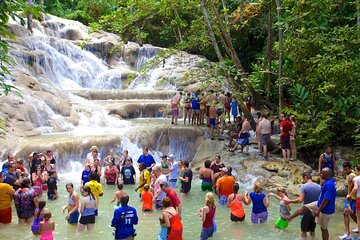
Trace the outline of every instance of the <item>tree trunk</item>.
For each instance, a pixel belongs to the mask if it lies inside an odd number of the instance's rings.
[[[228,28],[229,20],[227,12],[227,8],[225,0],[221,0],[224,12],[224,15],[226,28]]]
[[[26,3],[28,5],[27,16],[27,28],[30,32],[34,32],[32,30],[32,23],[33,15],[31,11],[29,9],[33,7],[34,3],[34,1],[32,0],[27,0]]]
[[[278,77],[279,87],[278,91],[279,103],[279,113],[280,113],[282,108],[283,94],[283,87],[281,81],[282,81],[283,67],[283,29],[282,22],[279,26],[279,56]],[[275,0],[276,2],[278,17],[280,18],[282,14],[282,11],[281,0]]]
[[[267,27],[267,37],[265,53],[265,59],[264,64],[266,68],[267,73],[266,80],[266,88],[265,86],[266,94],[266,101],[269,102],[271,101],[271,96],[272,76],[272,72],[271,65],[272,67],[273,47],[273,28],[272,30],[273,24],[273,20],[271,8],[272,5],[270,1],[267,2],[268,6]]]
[[[179,26],[179,24],[176,24],[177,31],[179,38],[180,41],[183,41],[183,38],[181,30]],[[175,7],[173,7],[173,11],[176,19],[180,21],[180,17]]]
[[[244,73],[245,73],[245,70],[242,65],[233,46],[231,37],[229,32],[227,32],[222,20],[216,7],[213,0],[210,0],[210,4],[214,13],[222,35],[224,39],[226,44],[230,51],[230,57],[233,61],[235,65],[239,69]]]
[[[360,27],[360,2],[357,2],[357,26]]]
[[[205,0],[201,0],[201,8],[203,13],[204,19],[206,23],[210,37],[212,45],[213,45],[215,52],[219,61],[223,61],[224,59],[222,55],[216,39],[215,34],[213,30],[211,22],[207,11],[206,6]]]

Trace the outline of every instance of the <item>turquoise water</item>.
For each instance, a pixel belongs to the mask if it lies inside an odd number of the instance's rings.
[[[104,185],[104,195],[100,201],[99,215],[96,219],[95,229],[90,233],[86,232],[80,233],[76,233],[76,227],[67,224],[61,211],[62,206],[66,205],[68,198],[68,194],[65,189],[65,183],[72,179],[76,189],[79,189],[79,178],[73,173],[60,176],[60,180],[58,184],[60,196],[58,201],[47,202],[46,208],[52,212],[56,227],[54,234],[55,239],[85,239],[89,240],[96,239],[113,239],[112,232],[113,228],[110,226],[115,204],[109,204],[117,187]],[[273,229],[273,224],[278,216],[278,201],[272,198],[269,210],[269,218],[267,223],[262,225],[252,225],[250,220],[251,206],[244,206],[247,215],[245,221],[241,223],[232,223],[229,218],[230,214],[230,210],[225,207],[218,206],[216,214],[217,227],[217,231],[213,239],[219,240],[242,239],[299,239],[300,223],[300,219],[294,219],[289,225],[288,230],[282,231]],[[184,229],[183,238],[186,240],[198,239],[201,231],[201,223],[200,219],[197,215],[199,208],[203,206],[205,193],[200,191],[200,180],[194,180],[190,196],[181,199],[183,206],[183,223]],[[160,212],[156,211],[152,213],[143,213],[138,211],[139,223],[136,227],[137,231],[137,235],[136,239],[156,240],[159,229],[159,224],[158,217]],[[19,226],[17,223],[17,216],[13,208],[13,223],[9,225],[0,225],[0,239],[39,239],[39,237],[34,237],[31,232],[30,227],[25,225]],[[338,236],[343,234],[343,228],[342,215],[339,211],[331,220],[329,229],[330,231],[331,239],[338,239]],[[134,190],[136,186],[125,186],[125,190],[130,197],[130,204],[140,210],[141,203],[137,195]],[[320,229],[316,229],[317,239],[321,239],[320,234]],[[293,209],[301,205],[292,205]],[[351,227],[356,227],[352,222]],[[246,190],[241,189],[242,193]]]

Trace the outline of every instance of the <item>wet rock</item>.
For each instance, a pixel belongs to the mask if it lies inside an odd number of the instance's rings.
[[[163,109],[166,109],[169,104],[166,100],[165,104],[164,102],[156,102],[134,103],[125,103],[119,106],[119,104],[115,104],[113,105],[107,106],[108,111],[109,109],[109,114],[116,115],[117,115],[124,119],[125,119],[149,117],[155,118],[153,117],[163,117]]]
[[[60,33],[60,37],[65,39],[72,40],[83,40],[84,38],[80,30],[78,29],[67,28],[67,29],[62,30]]]
[[[31,36],[31,32],[25,27],[17,24],[13,24],[9,23],[8,25],[12,34],[17,37],[22,37]]]

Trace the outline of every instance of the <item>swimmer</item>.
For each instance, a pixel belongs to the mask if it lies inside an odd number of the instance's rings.
[[[69,224],[76,224],[78,223],[78,219],[80,214],[78,210],[79,208],[79,195],[74,191],[74,187],[72,183],[67,183],[66,185],[66,189],[69,194],[68,204],[62,208],[62,212],[64,213],[66,209],[68,213],[65,218],[65,220],[67,220]]]
[[[123,189],[123,186],[125,186],[121,183],[117,185],[118,189],[118,191],[116,191],[113,198],[110,202],[110,204],[114,202],[116,199],[117,201],[117,206],[120,206],[120,200],[122,196],[126,195],[126,193]]]

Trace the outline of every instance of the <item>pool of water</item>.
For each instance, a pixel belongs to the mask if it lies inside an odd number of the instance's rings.
[[[113,239],[111,224],[115,204],[109,204],[117,187],[104,185],[104,195],[100,201],[99,215],[96,219],[95,229],[91,232],[76,233],[76,227],[67,224],[64,219],[66,215],[61,212],[62,206],[66,205],[68,199],[68,195],[65,189],[66,182],[74,182],[75,189],[79,189],[80,177],[72,173],[61,175],[58,183],[59,191],[59,199],[55,201],[48,201],[46,207],[53,214],[53,219],[56,223],[56,228],[54,232],[55,239],[85,239],[89,240],[96,239]],[[217,231],[213,239],[219,240],[242,239],[267,239],[272,240],[299,239],[300,223],[299,218],[293,220],[285,231],[275,230],[273,224],[278,216],[278,201],[272,198],[269,209],[269,214],[268,223],[261,225],[253,225],[250,220],[251,206],[244,206],[247,215],[245,221],[241,223],[234,223],[229,220],[230,212],[226,207],[219,206],[216,211]],[[203,206],[205,193],[200,191],[200,180],[194,180],[191,195],[181,199],[183,206],[183,224],[184,228],[183,237],[186,240],[198,239],[201,231],[201,220],[197,215],[199,208]],[[156,240],[159,229],[159,224],[158,217],[160,212],[144,213],[138,211],[139,223],[136,227],[137,235],[137,239],[152,240]],[[39,239],[39,237],[34,237],[30,230],[30,226],[22,225],[17,225],[17,218],[15,210],[13,208],[13,223],[9,225],[0,225],[0,239]],[[338,211],[331,220],[329,225],[331,239],[338,239],[338,236],[343,234],[343,220],[341,212]],[[131,198],[129,204],[140,210],[142,204],[134,190],[136,186],[125,186],[125,190]],[[320,229],[316,229],[317,239],[321,239],[320,233]],[[293,210],[301,205],[292,205]],[[351,228],[355,227],[355,223],[351,223]],[[244,192],[245,188],[240,190]]]

